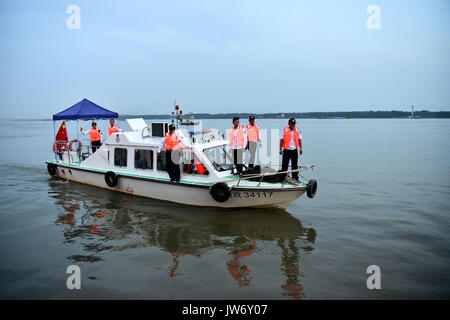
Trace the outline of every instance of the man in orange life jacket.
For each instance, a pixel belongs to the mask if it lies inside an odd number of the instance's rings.
[[[108,136],[111,136],[112,132],[113,133],[119,132],[119,128],[118,127],[115,123],[114,119],[110,119],[110,124],[108,128]]]
[[[201,163],[200,162],[196,156],[193,156],[195,157],[191,160],[191,164],[185,169],[184,173],[189,174],[196,173],[194,174],[203,175],[208,175],[209,173],[205,166]]]
[[[256,152],[257,148],[258,141],[261,148],[261,140],[259,134],[259,128],[257,124],[255,122],[255,118],[252,114],[249,117],[249,124],[246,125],[248,142],[247,143],[247,150],[248,148],[250,154],[249,163],[249,169],[252,169],[254,166]]]
[[[229,134],[229,146],[233,151],[233,160],[236,167],[238,173],[242,173],[243,169],[243,154],[247,145],[247,136],[245,128],[241,125],[239,125],[239,117],[233,117],[233,126]]]
[[[298,151],[300,155],[303,153],[302,148],[301,133],[299,129],[296,125],[296,121],[293,117],[288,122],[289,126],[284,128],[280,135],[280,154],[283,154],[282,161],[282,167],[281,171],[288,171],[289,161],[291,161],[292,165],[292,170],[298,169]],[[298,180],[298,172],[292,172],[292,177],[296,180]],[[285,177],[286,173],[282,176]]]
[[[92,150],[93,154],[101,145],[101,134],[100,130],[96,127],[96,122],[92,122],[92,126],[89,131],[83,131],[83,129],[81,127],[80,130],[84,135],[90,134],[90,138]]]
[[[179,151],[184,146],[182,141],[182,137],[175,131],[175,125],[170,123],[169,128],[169,132],[167,133],[165,138],[160,145],[158,152],[158,158],[163,147],[165,149],[166,169],[172,182],[179,182],[180,178],[180,169],[179,165],[180,161],[180,155]]]

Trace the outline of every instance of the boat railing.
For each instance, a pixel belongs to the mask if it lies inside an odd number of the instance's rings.
[[[82,154],[83,156],[82,148],[79,147],[79,144],[75,150],[71,150],[71,143],[64,141],[55,141],[54,146],[55,161],[56,160],[60,159],[59,160],[63,162],[67,162],[70,164],[79,164],[82,160]],[[89,151],[89,146],[82,146],[84,147],[88,150],[88,154],[90,154]]]
[[[64,152],[68,152],[69,148],[68,146],[68,142],[64,141],[55,141],[53,145],[53,151],[55,155],[55,160],[59,160],[63,161]]]
[[[298,172],[305,171],[310,169],[313,170],[314,166],[315,165],[310,165],[312,166],[301,166],[297,169],[293,169],[284,171],[268,172],[256,174],[250,174],[246,175],[240,174],[238,180],[236,184],[231,186],[232,188],[234,187],[238,187],[241,181],[243,180],[247,180],[256,178],[260,177],[257,187],[259,187],[265,177],[277,175],[281,175],[285,174],[285,177],[283,178],[282,187],[284,186],[286,182],[293,184],[288,180],[288,173]],[[230,182],[235,180],[228,179],[224,179],[217,182]],[[301,181],[305,183],[307,179],[299,174],[305,181]]]

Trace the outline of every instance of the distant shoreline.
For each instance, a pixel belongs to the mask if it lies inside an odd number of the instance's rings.
[[[183,114],[182,118],[187,119],[191,118],[196,119],[231,119],[236,116],[244,119],[249,117],[249,115],[253,115],[258,119],[288,119],[292,117],[299,119],[376,119],[411,118],[411,112],[399,111],[345,111],[343,112],[305,112],[263,113],[218,113],[214,114],[206,113],[193,113]],[[450,118],[450,111],[437,111],[433,112],[425,110],[414,112],[414,118]],[[120,115],[120,119],[133,118],[158,119],[170,119],[171,116],[167,114],[161,115],[150,115],[152,114],[130,115],[125,114]]]
[[[249,115],[253,115],[258,119],[288,119],[292,117],[299,119],[406,119],[411,118],[411,112],[401,111],[343,111],[341,112],[301,112],[267,113],[217,113],[213,114],[207,113],[190,113],[181,115],[183,119],[231,119],[236,116],[245,119],[249,117]],[[423,119],[429,119],[450,118],[450,111],[432,111],[422,110],[414,112],[414,118]],[[124,120],[130,118],[159,119],[170,119],[172,115],[166,114],[119,114],[119,120]],[[51,118],[31,119],[7,119],[5,118],[0,120],[4,120],[23,121],[23,120],[46,121],[52,120]]]

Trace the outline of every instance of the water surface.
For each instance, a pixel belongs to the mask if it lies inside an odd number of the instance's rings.
[[[300,164],[314,164],[317,168],[304,176],[318,180],[318,193],[313,200],[303,196],[284,209],[223,210],[189,207],[133,196],[49,177],[44,161],[51,159],[52,121],[0,121],[0,244],[0,298],[75,299],[81,298],[196,299],[315,299],[450,298],[449,258],[450,232],[449,218],[450,206],[450,121],[445,119],[298,120],[303,133],[304,151]],[[382,290],[368,290],[366,286],[366,268],[373,264],[380,266],[382,275]],[[67,290],[65,269],[72,264],[80,266],[82,274],[81,290]],[[204,120],[203,127],[228,128],[232,121],[218,120]],[[260,128],[283,128],[285,120],[260,120]],[[75,138],[75,125],[69,123],[69,139]]]

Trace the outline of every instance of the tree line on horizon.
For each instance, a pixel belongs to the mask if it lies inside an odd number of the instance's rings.
[[[213,114],[209,113],[191,113],[183,114],[182,118],[187,119],[191,118],[198,119],[230,119],[236,116],[240,117],[242,119],[247,119],[249,115],[253,115],[257,118],[262,119],[288,119],[292,117],[300,119],[316,119],[339,118],[353,119],[374,118],[386,119],[387,118],[407,118],[411,116],[411,112],[391,110],[393,111],[354,111],[332,112],[300,112],[256,113],[217,113]],[[434,111],[423,110],[414,112],[414,117],[421,118],[450,118],[450,111]],[[124,119],[132,117],[139,117],[149,119],[171,119],[171,114],[145,114],[137,115],[126,114],[120,115],[120,119]]]

